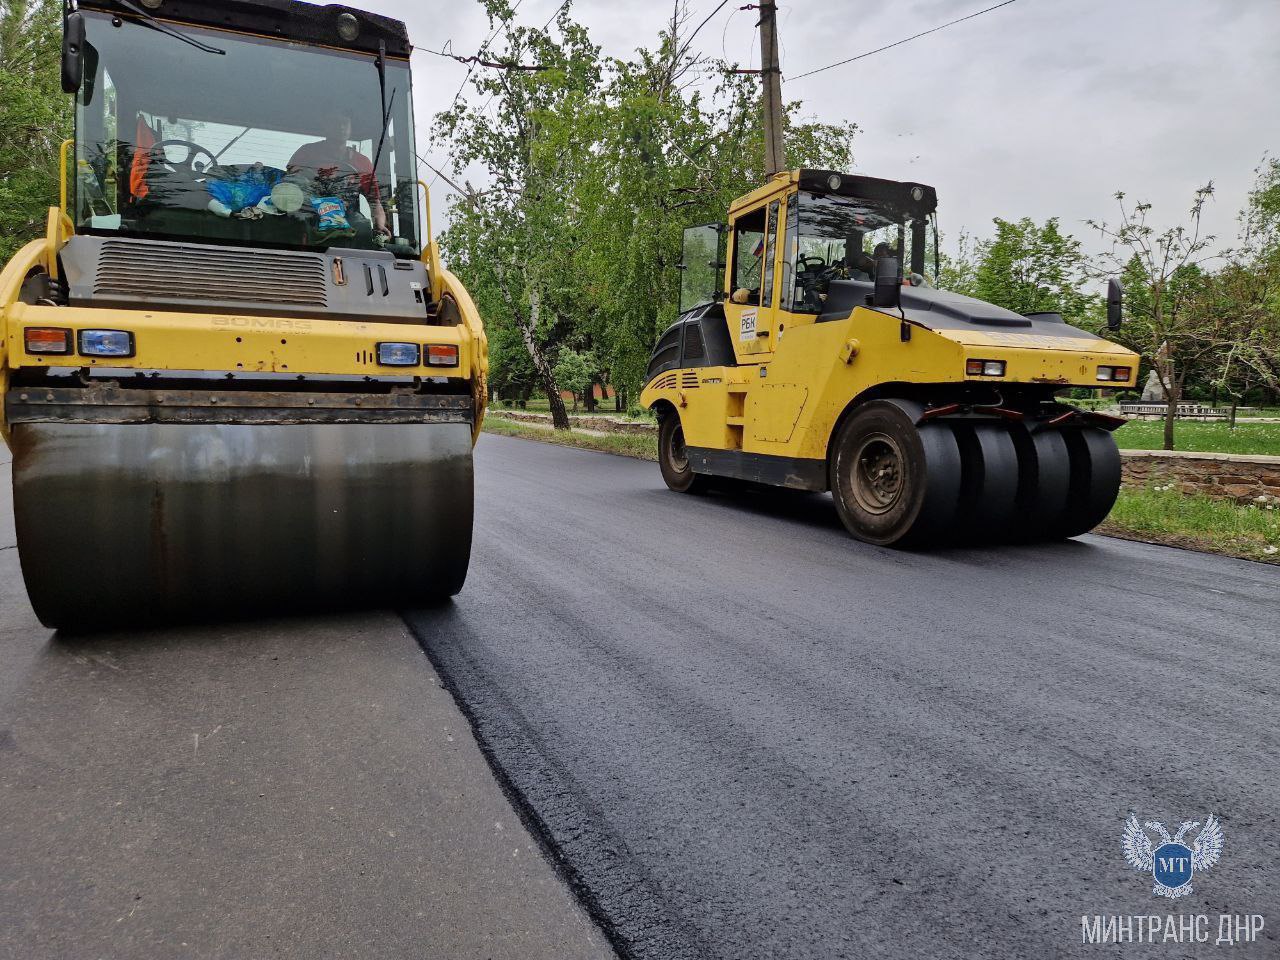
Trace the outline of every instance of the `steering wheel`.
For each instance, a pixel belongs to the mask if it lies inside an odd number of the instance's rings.
[[[800,255],[797,261],[801,272],[811,272],[815,269],[819,271],[827,269],[828,265],[825,259],[821,256],[807,255]],[[815,267],[810,267],[811,262]]]
[[[191,141],[180,139],[166,139],[156,143],[149,149],[154,161],[173,173],[183,172],[195,177],[202,176],[218,163],[217,157],[209,150]],[[167,151],[169,147],[186,147],[186,155],[182,159],[174,160],[170,158]],[[195,159],[202,155],[208,157],[208,162],[198,166]]]

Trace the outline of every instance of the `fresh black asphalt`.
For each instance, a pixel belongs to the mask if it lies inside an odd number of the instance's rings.
[[[473,723],[491,763],[622,953],[645,958],[1031,958],[1069,956],[1280,956],[1280,711],[1280,568],[1099,537],[1046,545],[904,553],[857,544],[842,533],[829,498],[751,495],[692,497],[667,492],[653,463],[487,435],[478,447],[477,539],[470,582],[451,607],[407,614],[409,624]],[[1122,826],[1129,812],[1170,826],[1215,814],[1226,832],[1222,862],[1193,878],[1194,893],[1176,902],[1153,897],[1151,879],[1128,867],[1121,853]],[[1214,926],[1205,945],[1083,946],[1081,915],[1208,913]],[[1223,913],[1265,915],[1261,941],[1229,949],[1214,942]]]

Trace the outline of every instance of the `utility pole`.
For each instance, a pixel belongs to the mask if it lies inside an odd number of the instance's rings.
[[[765,144],[765,173],[767,178],[787,168],[783,135],[784,118],[781,95],[781,72],[778,58],[777,15],[776,0],[761,0],[759,5],[760,19],[761,66]]]

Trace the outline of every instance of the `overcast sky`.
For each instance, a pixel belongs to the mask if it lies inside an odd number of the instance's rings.
[[[938,189],[940,227],[950,241],[962,229],[985,236],[992,217],[1057,217],[1092,249],[1098,242],[1081,220],[1114,217],[1116,189],[1153,202],[1157,224],[1184,216],[1194,189],[1211,178],[1218,189],[1205,220],[1218,235],[1228,239],[1262,153],[1280,151],[1280,0],[1019,0],[1003,8],[849,65],[783,84],[784,100],[801,102],[804,116],[856,122],[862,130],[854,144],[857,173],[929,183]],[[832,63],[990,6],[995,0],[781,0],[779,18],[784,78]],[[475,0],[348,0],[405,20],[416,46],[437,48],[450,39],[456,52],[473,53],[489,32],[488,21]],[[638,46],[653,45],[671,10],[670,0],[573,0],[572,12],[607,54],[625,57]],[[419,142],[433,164],[445,159],[430,143],[430,118],[452,100],[467,67],[436,56],[414,55]],[[758,67],[757,13],[738,9],[746,0],[731,0],[697,37],[700,51]],[[522,0],[516,14],[521,24],[540,26],[554,13],[561,0]],[[689,0],[695,24],[714,9],[719,0]]]

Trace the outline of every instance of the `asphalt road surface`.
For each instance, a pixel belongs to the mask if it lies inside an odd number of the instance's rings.
[[[664,490],[655,464],[487,435],[478,449],[477,543],[469,586],[451,608],[407,614],[410,625],[474,724],[483,747],[622,952],[643,958],[1034,958],[1068,956],[1280,956],[1280,710],[1280,569],[1099,537],[1049,545],[902,554],[846,538],[827,497],[681,496]],[[1175,901],[1152,896],[1152,880],[1126,865],[1120,844],[1129,812],[1169,826],[1217,815],[1226,835],[1221,863],[1194,876],[1193,893]],[[1082,946],[1081,915],[1207,914],[1212,925],[1206,945]],[[1265,916],[1259,941],[1229,948],[1215,942],[1221,913]]]
[[[388,612],[67,638],[41,628],[27,602],[16,556],[6,462],[0,479],[0,957],[24,960],[123,960],[137,958],[495,960],[605,960],[614,952],[548,862],[499,787],[456,706],[400,619]]]

